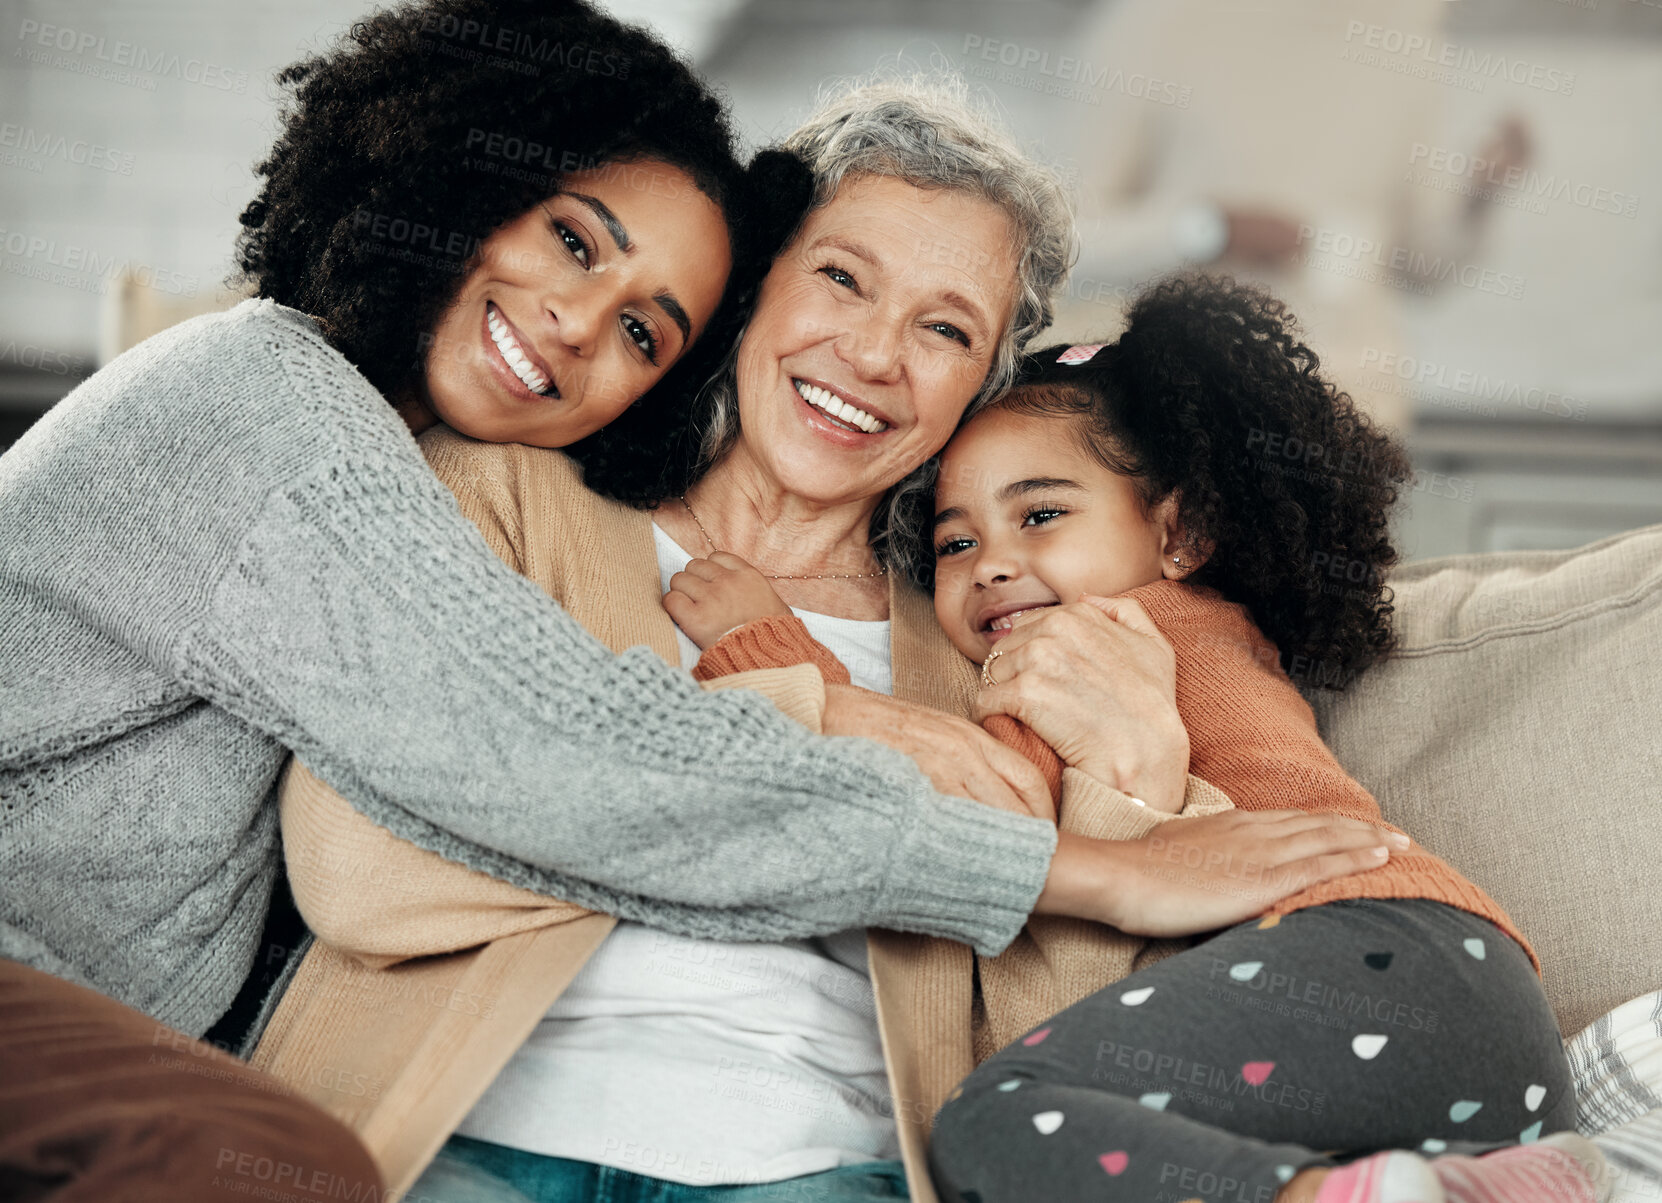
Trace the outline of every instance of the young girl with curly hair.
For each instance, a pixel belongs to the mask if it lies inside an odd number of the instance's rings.
[[[944,1198],[965,1203],[1046,1199],[1205,1200],[1209,1203],[1521,1203],[1593,1199],[1598,1153],[1570,1133],[1576,1104],[1557,1030],[1526,941],[1489,895],[1405,837],[1383,866],[1302,889],[1254,918],[1081,997],[1101,927],[1036,917],[1009,951],[977,962],[978,1052],[991,1052],[936,1116],[930,1162]],[[1326,382],[1279,301],[1228,281],[1178,277],[1150,289],[1130,310],[1128,328],[1116,343],[1051,347],[1028,356],[1015,388],[967,421],[940,456],[932,507],[912,532],[932,575],[937,617],[957,650],[981,665],[987,726],[1059,781],[1063,759],[1022,724],[1021,671],[1048,650],[1029,621],[1045,608],[1086,598],[1132,598],[1151,616],[1176,653],[1178,707],[1191,741],[1190,771],[1224,790],[1239,809],[1286,811],[1290,841],[1306,814],[1331,813],[1381,823],[1379,805],[1329,754],[1297,686],[1342,688],[1391,649],[1388,516],[1410,471],[1403,450]],[[683,581],[715,626],[739,626],[712,645],[710,672],[765,645],[775,662],[812,659],[832,676],[841,668],[759,594],[743,566]],[[1035,1024],[1034,995],[1064,1009]],[[1244,890],[1263,870],[1247,861],[1235,868]]]

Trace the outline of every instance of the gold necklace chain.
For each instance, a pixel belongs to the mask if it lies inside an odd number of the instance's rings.
[[[799,581],[805,580],[864,579],[883,577],[889,573],[885,566],[880,571],[852,574],[775,575],[763,574],[767,579],[772,581],[791,580]],[[685,495],[680,495],[679,500],[692,518],[712,550],[717,550],[717,546]]]

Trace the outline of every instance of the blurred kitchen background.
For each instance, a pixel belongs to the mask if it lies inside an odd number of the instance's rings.
[[[614,13],[653,25],[728,90],[747,140],[758,146],[787,132],[808,110],[822,81],[880,70],[951,68],[1000,109],[1029,150],[1060,168],[1077,187],[1085,249],[1058,317],[1058,338],[1099,340],[1116,332],[1122,302],[1142,279],[1184,264],[1204,263],[1263,281],[1291,301],[1328,368],[1368,409],[1408,438],[1418,471],[1404,517],[1403,543],[1411,559],[1466,551],[1566,547],[1662,519],[1662,0],[615,0]],[[168,322],[223,303],[238,212],[254,191],[250,167],[275,138],[275,70],[328,43],[371,6],[366,0],[7,0],[0,29],[0,449],[109,356]]]

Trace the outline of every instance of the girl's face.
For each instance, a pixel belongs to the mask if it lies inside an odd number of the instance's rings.
[[[956,648],[969,659],[983,660],[1006,633],[1009,619],[1020,611],[1077,601],[1083,593],[1112,596],[1178,573],[1170,562],[1178,547],[1174,499],[1146,511],[1132,479],[1106,469],[1082,447],[1072,419],[1024,415],[994,408],[969,421],[943,452],[935,506],[935,608],[938,620]]]
[[[682,169],[654,160],[607,164],[564,177],[561,192],[504,225],[483,242],[458,295],[436,324],[425,357],[425,402],[435,418],[478,440],[555,447],[569,445],[605,426],[655,383],[701,333],[719,303],[732,262],[723,214]]]
[[[741,344],[736,365],[742,454],[787,492],[828,505],[875,498],[943,446],[990,369],[1017,293],[1017,267],[1010,221],[993,203],[965,193],[920,189],[900,179],[867,176],[847,179],[832,199],[809,215],[797,237],[772,265]]]

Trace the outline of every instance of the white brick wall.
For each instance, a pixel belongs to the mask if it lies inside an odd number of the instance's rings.
[[[7,343],[32,344],[75,356],[94,354],[99,333],[99,271],[54,269],[49,260],[91,254],[103,262],[131,260],[177,288],[214,289],[228,273],[238,211],[253,194],[250,166],[275,138],[272,76],[276,70],[331,40],[367,8],[362,0],[284,0],[276,4],[240,0],[138,0],[120,5],[89,0],[6,0],[0,14],[0,230],[0,331]],[[78,287],[25,277],[18,267],[61,272]],[[85,73],[102,69],[143,79],[147,86],[132,86]],[[144,73],[112,61],[144,55],[157,69]],[[54,249],[18,252],[18,235],[56,245]],[[92,147],[110,148],[96,162],[119,164],[114,172],[84,161]],[[207,64],[221,69],[212,82],[189,82]],[[241,93],[218,86],[247,77]]]
[[[46,261],[73,253],[136,264],[177,288],[213,291],[229,273],[238,213],[254,192],[250,168],[275,138],[273,74],[312,49],[321,49],[375,4],[373,0],[4,0],[0,5],[0,231],[0,344],[29,345],[80,358],[98,352],[101,304],[97,273],[67,272],[71,286],[17,275],[18,267],[56,270]],[[813,89],[804,87],[801,21],[814,27],[814,66],[827,77],[863,72],[902,50],[919,65],[961,39],[960,26],[1005,35],[1024,25],[1030,37],[1057,38],[1078,11],[1073,3],[1043,4],[1020,20],[998,0],[963,0],[955,7],[921,5],[916,24],[892,23],[866,7],[851,28],[837,1],[771,0],[744,8],[744,0],[618,0],[606,6],[624,19],[647,22],[698,59],[714,53],[713,74],[731,89],[742,135],[755,144],[781,134],[808,110]],[[175,78],[163,71],[138,72],[150,86],[131,86],[30,59],[33,54],[88,69],[132,70],[109,62],[124,41],[148,57],[210,64],[248,79],[242,93]],[[130,173],[108,171],[39,153],[21,155],[39,165],[38,173],[16,163],[16,141],[61,138],[130,155]],[[1044,128],[1017,95],[1011,116],[1030,135]],[[14,254],[18,235],[56,245],[52,251]],[[721,41],[742,47],[737,57],[722,54]]]

